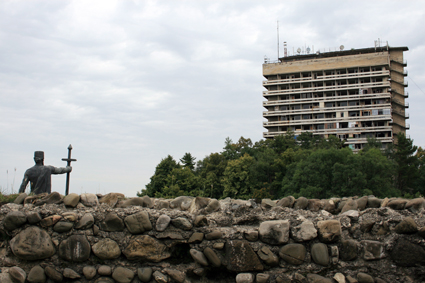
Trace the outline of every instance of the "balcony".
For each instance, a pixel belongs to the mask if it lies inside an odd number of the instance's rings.
[[[263,97],[278,95],[283,94],[293,94],[304,93],[329,91],[344,90],[363,89],[380,87],[381,88],[390,88],[390,82],[373,82],[371,83],[361,83],[341,85],[323,86],[304,88],[285,89],[281,90],[277,90],[263,91]]]
[[[283,115],[288,115],[315,114],[323,113],[340,111],[344,110],[345,111],[361,111],[381,109],[391,109],[391,103],[386,103],[384,104],[358,105],[352,106],[346,106],[326,107],[320,108],[318,107],[310,109],[303,109],[285,110],[281,110],[263,111],[263,117]],[[403,116],[404,112],[399,111],[395,110],[399,115]],[[372,116],[361,116],[364,117],[374,117]],[[381,115],[375,115],[378,116],[383,116]]]
[[[331,80],[342,79],[358,78],[371,77],[390,76],[390,70],[385,70],[383,71],[377,71],[367,72],[353,73],[339,74],[331,75],[317,76],[317,78],[309,77],[292,78],[288,79],[272,80],[263,80],[263,86],[271,85],[284,84],[294,83],[309,82],[319,82]]]

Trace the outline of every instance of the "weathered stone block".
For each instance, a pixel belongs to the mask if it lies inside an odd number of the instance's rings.
[[[226,253],[227,269],[230,271],[240,272],[251,271],[262,271],[264,267],[263,266],[252,248],[247,241],[241,240],[230,240],[226,242]]]
[[[285,261],[293,265],[299,265],[303,263],[305,259],[306,255],[306,249],[304,245],[300,244],[287,244],[281,248],[279,252],[279,256]]]
[[[58,253],[59,257],[65,260],[75,262],[82,262],[87,260],[90,256],[90,245],[85,235],[72,235],[66,239],[61,242],[59,246]]]
[[[121,251],[118,244],[113,240],[108,238],[105,238],[93,245],[92,250],[95,255],[101,259],[105,260],[118,258],[121,254]]]
[[[265,221],[260,224],[259,231],[260,240],[266,243],[274,245],[278,245],[283,244],[288,242],[289,238],[289,233],[290,225],[288,220],[275,220],[271,221]]]
[[[35,226],[32,226],[22,231],[17,235],[10,241],[10,246],[13,253],[18,257],[24,260],[38,260],[48,258],[55,254],[56,250],[55,251],[54,245],[49,235],[46,231],[39,228]]]

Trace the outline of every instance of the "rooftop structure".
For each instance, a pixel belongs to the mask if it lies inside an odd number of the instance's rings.
[[[280,58],[277,63],[263,63],[263,75],[266,79],[262,84],[267,90],[262,92],[265,100],[262,105],[268,110],[263,112],[263,117],[268,120],[262,124],[268,130],[262,134],[266,139],[292,131],[297,135],[303,132],[311,132],[315,135],[321,135],[326,138],[332,135],[344,140],[349,147],[356,151],[360,150],[367,142],[367,137],[373,137],[380,141],[384,147],[393,142],[399,132],[405,134],[410,125],[405,122],[409,117],[406,111],[408,104],[405,100],[409,94],[404,90],[408,83],[403,79],[408,75],[404,68],[408,65],[403,59],[403,52],[409,49],[406,47],[391,47],[387,46],[368,48],[290,56]]]

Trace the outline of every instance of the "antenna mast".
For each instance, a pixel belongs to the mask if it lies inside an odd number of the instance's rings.
[[[277,58],[279,61],[279,21],[277,21]]]

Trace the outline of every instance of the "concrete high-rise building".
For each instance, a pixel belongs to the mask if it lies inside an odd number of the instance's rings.
[[[268,130],[262,136],[269,138],[283,134],[290,130],[298,135],[304,132],[311,132],[315,135],[321,135],[326,138],[332,135],[344,140],[347,145],[355,151],[360,150],[367,142],[367,137],[373,137],[380,141],[385,147],[396,139],[397,134],[401,133],[405,134],[410,125],[405,122],[409,117],[406,111],[408,104],[405,100],[409,94],[404,90],[408,83],[403,79],[408,75],[404,68],[407,64],[403,59],[403,52],[409,49],[406,47],[392,47],[388,46],[346,50],[331,52],[294,55],[280,58],[276,63],[264,62],[263,67],[263,75],[266,79],[262,84],[267,90],[262,93],[267,100],[262,103],[267,110],[263,113],[263,117],[267,119],[263,126]]]

